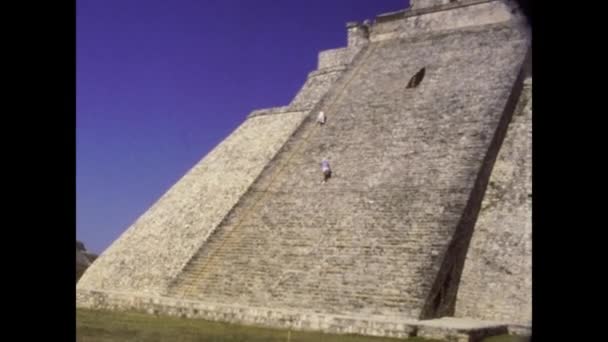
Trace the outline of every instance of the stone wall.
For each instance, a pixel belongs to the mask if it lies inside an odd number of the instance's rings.
[[[341,76],[346,69],[345,67],[335,67],[333,68],[328,68],[311,72],[308,77],[305,83],[298,93],[294,98],[290,104],[290,107],[299,110],[311,110],[314,105],[318,103],[321,99]]]
[[[260,109],[252,111],[248,116],[248,118],[251,118],[257,116],[269,115],[286,113],[293,112],[290,108],[289,106],[279,106],[281,107],[276,107]]]
[[[528,47],[527,38],[517,28],[507,24],[449,32],[426,39],[404,39],[378,42],[369,46],[360,60],[353,65],[343,84],[332,87],[336,95],[319,108],[327,114],[327,124],[319,127],[309,120],[291,137],[273,161],[180,276],[168,294],[173,297],[251,307],[269,306],[278,309],[314,310],[325,314],[380,315],[418,318],[429,296],[452,236],[471,197],[477,176],[501,119]],[[327,184],[321,184],[319,162],[328,156],[335,175]],[[409,78],[424,67],[427,75],[416,89],[406,89]]]
[[[410,0],[410,8],[413,9],[417,9],[430,7],[443,5],[456,2],[457,1],[451,0]]]
[[[532,150],[531,141],[532,113],[531,96],[532,81],[528,79],[519,103],[496,161],[467,256],[456,304],[456,316],[531,324],[531,246],[532,242],[531,229],[531,204],[532,200],[531,157]]]
[[[400,338],[417,337],[459,342],[480,342],[486,336],[506,333],[510,327],[503,324],[487,323],[479,323],[449,319],[422,321],[392,317],[368,315],[361,316],[328,315],[310,311],[229,305],[162,297],[151,297],[138,294],[107,291],[82,291],[77,292],[77,299],[81,307],[108,310],[123,310],[143,312],[156,315],[165,315],[249,325],[286,329],[319,331],[336,334],[356,334]]]
[[[334,49],[322,51],[319,53],[318,60],[318,68],[319,70],[328,68],[332,68],[344,66],[350,64],[357,53],[360,49],[352,48],[340,48],[338,49]]]
[[[490,0],[471,0],[452,3],[436,8],[406,11],[388,15],[392,18],[397,17],[401,20],[383,20],[382,15],[377,18],[377,23],[371,31],[370,41],[380,41],[385,39],[400,38],[441,33],[443,31],[462,29],[473,26],[480,26],[510,21],[514,21],[522,25],[526,19],[522,14],[513,11],[513,6],[504,1]]]
[[[90,266],[78,283],[78,287],[104,290],[136,291],[142,293],[158,293],[164,291],[169,281],[173,279],[235,204],[286,140],[302,121],[306,113],[292,112],[278,115],[255,116],[248,119],[227,138],[196,165],[170,189]]]
[[[344,73],[363,47],[358,46],[322,53],[319,62],[320,68],[310,73],[305,84],[288,106],[261,109],[252,111],[244,123],[194,167],[168,191],[105,251],[102,256],[85,274],[78,284],[78,289],[87,289],[134,292],[156,295],[164,293],[183,268],[213,233],[218,225],[233,208],[259,174],[269,163],[290,135],[294,133],[313,108],[323,101],[325,95]]]
[[[356,47],[367,44],[369,40],[369,25],[356,22],[348,22],[347,25],[347,47],[351,48]]]
[[[365,32],[352,29],[368,25],[348,24],[349,47],[319,53],[319,69],[310,73],[304,85],[288,106],[253,111],[239,128],[191,170],[92,265],[78,285],[78,306],[101,308],[138,308],[248,324],[265,324],[270,326],[406,337],[414,333],[443,334],[441,327],[418,325],[412,330],[408,322],[454,313],[462,317],[515,319],[512,311],[530,304],[515,283],[520,275],[529,286],[527,240],[513,250],[497,251],[515,246],[513,238],[527,239],[525,234],[507,227],[508,223],[525,221],[525,207],[494,232],[485,227],[505,218],[513,203],[487,210],[496,182],[492,183],[485,202],[481,201],[521,87],[521,68],[531,41],[520,17],[503,1],[469,0],[378,16],[378,22]],[[492,291],[477,305],[473,302],[487,270],[493,282],[505,282],[509,294],[520,295],[515,301],[491,303]],[[511,162],[509,158],[525,158],[507,138],[494,169],[494,175]],[[491,274],[487,267],[504,267],[506,256],[515,256],[517,277],[505,277],[503,269]],[[323,183],[319,162],[328,157],[334,173],[328,183]],[[416,88],[407,87],[411,78],[423,70],[424,77]],[[319,109],[326,113],[327,123],[320,127],[314,120]],[[485,257],[497,259],[490,266],[480,263]],[[493,317],[491,304],[501,306]],[[478,226],[473,225],[482,206]],[[516,118],[510,127],[518,127]]]
[[[367,34],[367,27],[357,23],[349,23],[347,26],[348,46],[343,48],[326,50],[319,53],[318,60],[318,69],[309,74],[305,83],[291,102],[289,107],[294,110],[310,110],[321,101],[324,96],[336,83],[344,74],[369,42]]]
[[[417,329],[415,325],[421,323],[414,320],[392,319],[385,317],[377,317],[371,316],[359,317],[319,314],[313,310],[305,311],[301,310],[279,309],[271,307],[255,307],[232,305],[218,303],[195,301],[165,297],[151,297],[133,293],[123,293],[111,291],[92,291],[82,290],[77,293],[77,299],[80,307],[108,310],[124,310],[144,312],[151,314],[158,314],[233,323],[280,328],[287,329],[322,331],[332,333],[358,334],[404,338],[413,335]]]

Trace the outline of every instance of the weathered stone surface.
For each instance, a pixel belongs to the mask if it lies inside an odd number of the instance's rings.
[[[348,29],[349,45],[345,48],[326,50],[319,53],[318,60],[318,69],[309,73],[306,81],[298,93],[291,102],[289,106],[290,110],[295,110],[308,111],[320,103],[322,99],[328,92],[344,74],[347,70],[349,65],[353,63],[362,50],[368,44],[367,33],[364,38],[360,33],[362,29],[360,24],[356,24]]]
[[[516,111],[509,128],[493,170],[467,256],[458,294],[456,309],[456,316],[531,324],[531,280],[532,226],[531,217],[532,197],[531,156],[532,99],[531,94],[532,80],[528,79]]]
[[[504,219],[504,210],[495,215],[482,208],[480,222],[474,229],[491,171],[500,173],[502,160],[529,156],[504,151],[493,166],[508,127],[518,127],[517,118],[509,126],[523,83],[522,65],[530,48],[530,37],[520,18],[503,1],[471,0],[419,8],[378,17],[376,25],[348,24],[348,48],[324,51],[319,56],[319,69],[311,72],[301,90],[288,106],[253,111],[238,130],[193,168],[96,261],[78,286],[79,307],[132,308],[239,323],[404,337],[418,334],[473,341],[485,334],[505,330],[505,323],[488,322],[462,328],[464,320],[428,324],[418,319],[454,314],[476,318],[495,317],[512,321],[519,304],[500,300],[498,316],[491,316],[491,297],[476,307],[470,303],[481,282],[478,261],[482,255],[499,258],[513,254],[522,261],[517,278],[491,273],[492,281],[501,282],[520,302],[529,301],[516,285],[526,275],[526,252],[521,250],[486,253],[493,240],[506,241],[497,248],[512,248],[511,238],[520,233],[506,226],[524,221],[527,213],[517,211],[511,221]],[[333,169],[333,177],[323,185],[319,162],[328,157]],[[484,231],[482,222],[501,221],[504,226],[496,231]],[[424,69],[424,77],[417,87],[407,88],[410,78]],[[314,120],[321,109],[326,113],[327,123],[320,127]],[[483,252],[466,252],[471,240],[471,250],[478,248]],[[526,324],[507,329],[526,330]],[[457,296],[461,278],[463,293]],[[508,151],[509,141],[502,145]]]
[[[195,166],[128,229],[117,241],[112,244],[86,272],[77,285],[81,288],[85,288],[160,293],[180,271],[251,184],[304,117],[305,113],[299,112],[284,113],[286,114],[258,116],[247,119],[242,125]]]
[[[443,319],[423,321],[397,317],[370,315],[345,315],[323,314],[309,310],[298,310],[230,305],[164,297],[148,297],[137,294],[108,291],[92,291],[82,290],[77,293],[78,302],[81,307],[111,310],[124,310],[144,312],[157,315],[166,315],[250,325],[299,330],[310,330],[341,334],[356,334],[402,338],[417,336],[442,339],[447,341],[480,342],[482,337],[505,333],[509,328],[504,324],[456,319]]]
[[[290,108],[289,106],[280,106],[282,107],[277,107],[260,109],[252,111],[248,116],[248,118],[265,115],[280,114],[293,112]]]
[[[442,7],[408,11],[402,12],[394,16],[402,18],[401,20],[392,20],[384,21],[379,19],[378,24],[373,27],[370,37],[370,41],[380,41],[386,39],[400,38],[438,34],[444,31],[463,29],[468,27],[494,24],[509,21],[522,25],[526,22],[523,14],[513,11],[513,7],[506,2],[502,1],[480,0],[469,0],[449,4]]]
[[[318,62],[318,69],[320,70],[328,68],[333,68],[343,66],[350,64],[355,56],[360,50],[356,48],[341,48],[339,49],[326,50],[319,53]]]
[[[473,187],[515,82],[528,47],[526,37],[508,23],[489,27],[453,31],[424,40],[410,39],[377,42],[368,47],[367,57],[352,67],[351,82],[336,90],[338,94],[321,108],[327,115],[327,123],[321,127],[308,120],[293,136],[236,207],[233,220],[228,217],[179,277],[169,292],[171,296],[241,305],[314,310],[330,314],[376,314],[418,318],[428,299],[447,246],[472,195]],[[327,156],[333,166],[334,175],[328,184],[321,184],[319,162]],[[418,88],[406,89],[407,80],[423,66],[428,71]],[[479,67],[492,60],[492,69]]]
[[[308,111],[312,109],[330,89],[339,78],[341,77],[346,68],[337,66],[339,67],[328,68],[313,72],[309,75],[305,83],[290,104],[290,108],[295,110]]]
[[[410,8],[413,9],[417,9],[430,7],[443,5],[456,2],[455,0],[410,0]]]
[[[364,24],[355,22],[348,22],[347,25],[347,47],[352,48],[358,47],[367,44],[369,40],[369,29],[370,29],[369,25]]]
[[[448,317],[444,318],[426,321],[421,321],[418,325],[417,336],[430,339],[434,339],[443,341],[466,342],[481,342],[485,337],[507,334],[509,330],[507,325],[495,322],[487,322],[468,319],[463,319]]]

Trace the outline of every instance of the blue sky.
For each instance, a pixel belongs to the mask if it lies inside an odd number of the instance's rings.
[[[287,105],[303,84],[308,73],[316,68],[318,51],[346,46],[346,22],[372,19],[379,14],[408,7],[408,0],[274,0],[107,0],[101,1],[77,0],[77,56],[76,112],[77,202],[77,236],[89,250],[99,253],[106,248],[197,162],[244,121],[245,117],[254,109]]]

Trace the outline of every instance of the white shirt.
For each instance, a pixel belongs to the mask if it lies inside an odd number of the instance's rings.
[[[320,111],[317,118],[317,122],[323,124],[325,123],[325,117],[324,112]]]

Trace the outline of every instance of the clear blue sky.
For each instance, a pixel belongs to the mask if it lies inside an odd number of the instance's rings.
[[[99,253],[106,248],[197,162],[237,127],[253,109],[287,105],[303,84],[308,73],[315,69],[318,51],[346,46],[346,21],[372,19],[378,14],[402,9],[408,6],[408,0],[105,0],[77,0],[77,94],[77,236],[91,251]]]

